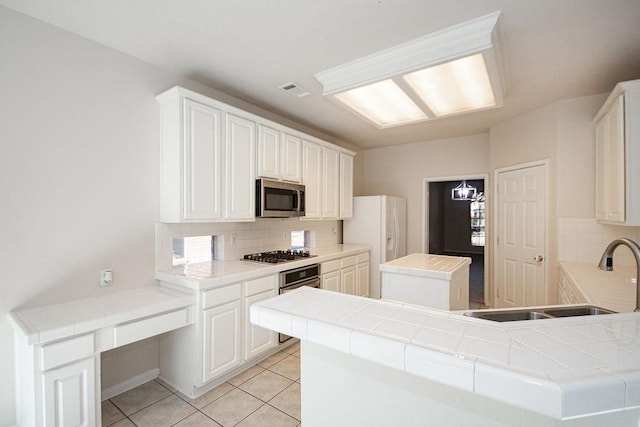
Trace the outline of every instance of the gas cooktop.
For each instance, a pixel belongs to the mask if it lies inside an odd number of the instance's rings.
[[[309,258],[317,255],[311,255],[309,251],[299,250],[290,250],[281,250],[257,253],[244,255],[243,259],[245,260],[269,263],[278,263],[282,262],[293,261],[304,258]]]

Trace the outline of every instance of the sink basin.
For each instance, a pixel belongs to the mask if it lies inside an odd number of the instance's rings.
[[[569,317],[612,314],[616,312],[603,308],[586,304],[585,306],[562,307],[552,307],[544,309],[529,309],[482,311],[468,311],[462,314],[466,316],[499,322],[503,322],[527,320],[545,319]]]
[[[465,315],[482,319],[501,322],[542,319],[551,317],[539,311],[535,311],[513,310],[515,311],[475,312],[466,312]]]
[[[570,317],[577,316],[594,315],[611,314],[616,312],[604,308],[593,306],[582,306],[578,307],[567,307],[551,309],[548,309],[543,312],[550,315],[553,317]]]

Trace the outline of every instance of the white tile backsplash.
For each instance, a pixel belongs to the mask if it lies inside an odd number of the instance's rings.
[[[593,218],[559,218],[558,237],[559,260],[589,263],[593,264],[598,262],[608,243],[617,238],[626,237],[636,241],[640,241],[640,227],[630,227],[600,224]],[[634,259],[628,248],[621,246],[614,253],[614,265],[635,265]]]
[[[156,224],[156,271],[162,271],[170,269],[172,265],[172,250],[173,238],[209,235],[217,236],[216,259],[223,260],[229,260],[240,259],[244,254],[265,251],[291,248],[290,231],[305,230],[309,232],[308,246],[312,248],[333,245],[341,243],[341,221],[304,221],[296,219],[258,219],[254,222],[220,223],[190,223],[182,224],[160,223]],[[232,235],[237,236],[237,242],[233,244]]]

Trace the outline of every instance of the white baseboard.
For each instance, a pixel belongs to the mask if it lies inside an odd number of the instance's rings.
[[[101,400],[103,401],[111,398],[145,383],[152,380],[158,378],[159,374],[159,368],[155,368],[135,376],[124,381],[102,390],[101,395]]]

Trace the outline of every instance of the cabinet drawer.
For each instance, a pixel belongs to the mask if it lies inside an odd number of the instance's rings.
[[[212,290],[208,291],[202,293],[202,309],[206,309],[215,306],[227,303],[241,298],[241,287],[240,283],[230,286],[226,287]]]
[[[245,296],[251,296],[262,292],[271,291],[275,290],[276,286],[276,278],[275,274],[270,276],[264,277],[248,281],[244,284],[245,290],[244,288]]]
[[[94,334],[88,334],[82,336],[46,345],[41,347],[41,369],[44,371],[74,361],[93,356],[94,352]]]
[[[349,256],[351,257],[342,258],[341,261],[341,268],[344,268],[355,265],[357,261],[357,260],[356,256]]]
[[[357,262],[358,264],[369,261],[369,252],[365,252],[367,253],[359,254],[357,256]]]
[[[121,346],[166,332],[188,325],[190,323],[188,308],[183,309],[152,317],[118,326],[114,328],[114,347]]]
[[[340,269],[341,261],[340,259],[339,259],[331,261],[325,262],[321,264],[321,274],[324,274],[330,272],[335,271]]]

